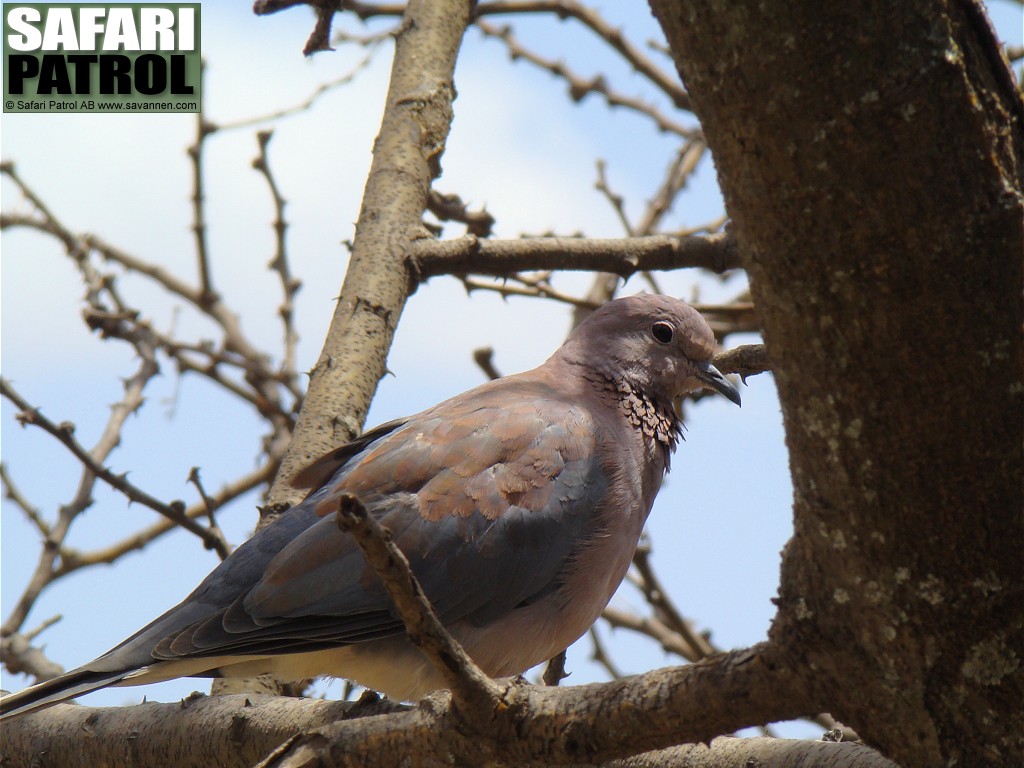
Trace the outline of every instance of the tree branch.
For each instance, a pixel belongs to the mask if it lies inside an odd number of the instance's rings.
[[[440,160],[450,127],[454,94],[453,75],[456,57],[470,16],[470,0],[415,0],[407,5],[403,26],[396,35],[395,54],[385,109],[375,147],[344,283],[320,357],[311,372],[310,385],[296,425],[293,439],[270,493],[270,503],[299,501],[303,494],[289,485],[299,467],[357,435],[381,377],[385,374],[387,353],[406,299],[415,286],[408,273],[407,253],[413,241],[424,236],[421,220],[428,201],[431,181],[440,173]]]
[[[815,709],[791,683],[794,672],[778,662],[771,647],[763,644],[748,650],[717,655],[693,665],[663,669],[614,682],[573,687],[531,686],[513,683],[504,685],[503,707],[493,711],[481,729],[463,719],[447,694],[434,694],[410,712],[367,721],[335,723],[300,736],[264,765],[279,768],[298,766],[391,766],[399,755],[421,755],[423,765],[468,764],[572,765],[597,763],[689,741],[707,741],[717,734],[768,721],[799,716]]]
[[[500,689],[473,661],[442,625],[412,572],[406,557],[392,540],[390,532],[371,516],[355,495],[346,493],[340,497],[337,515],[339,528],[353,536],[368,562],[380,578],[395,609],[405,626],[409,639],[435,666],[451,689],[456,703],[462,705],[469,716],[480,715],[499,706]]]
[[[411,249],[410,257],[414,273],[421,279],[442,275],[482,274],[500,276],[515,272],[538,269],[612,272],[625,278],[640,271],[677,269],[687,267],[705,268],[719,273],[739,266],[739,256],[735,242],[729,234],[720,234],[679,238],[665,236],[613,239],[570,238],[559,237],[512,240],[483,240],[470,235],[453,240],[420,240]]]
[[[74,427],[69,423],[55,424],[45,417],[16,392],[6,380],[0,379],[0,393],[22,410],[17,419],[23,424],[38,426],[61,442],[87,470],[132,501],[138,502],[164,516],[177,525],[193,533],[201,539],[206,547],[215,550],[222,558],[227,556],[228,550],[227,544],[219,533],[199,524],[184,514],[185,505],[178,500],[167,505],[127,481],[125,475],[117,475],[102,465],[73,437]]]

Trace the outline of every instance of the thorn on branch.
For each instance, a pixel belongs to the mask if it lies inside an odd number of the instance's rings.
[[[478,211],[468,211],[468,205],[456,194],[444,194],[431,189],[428,198],[428,208],[440,221],[456,221],[467,225],[467,233],[480,238],[486,238],[491,236],[495,222],[494,217],[484,208]]]
[[[282,321],[284,336],[284,347],[281,367],[282,375],[286,377],[289,385],[295,388],[296,354],[298,336],[293,319],[294,299],[302,284],[300,280],[293,277],[290,271],[286,239],[286,233],[288,226],[284,213],[286,202],[281,193],[270,167],[268,152],[268,145],[274,133],[270,129],[257,132],[259,152],[252,164],[254,168],[262,174],[266,181],[272,197],[275,213],[273,224],[275,235],[275,253],[267,267],[278,274],[281,283],[283,295],[282,302],[278,309],[278,314]],[[262,382],[256,382],[253,387],[259,392],[263,391]]]
[[[15,415],[15,418],[22,427],[38,423],[40,412],[35,408],[27,408],[20,411]]]
[[[507,277],[517,272],[537,269],[611,272],[626,278],[638,271],[669,270],[690,267],[707,269],[720,273],[740,266],[738,249],[732,236],[726,232],[704,236],[676,237],[664,235],[614,239],[563,237],[532,237],[513,240],[482,239],[470,236],[449,240],[417,240],[409,250],[425,279],[433,276],[474,274]]]

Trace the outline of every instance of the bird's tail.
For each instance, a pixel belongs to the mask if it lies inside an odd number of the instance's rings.
[[[132,674],[132,670],[98,672],[85,669],[78,669],[35,685],[18,692],[0,697],[0,721],[20,716],[117,683]]]

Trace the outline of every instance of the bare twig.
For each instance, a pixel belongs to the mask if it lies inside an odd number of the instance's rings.
[[[44,538],[49,538],[51,531],[50,526],[42,517],[38,508],[30,502],[12,481],[6,464],[0,462],[0,479],[4,492],[4,496],[16,504],[24,513]]]
[[[672,631],[679,635],[692,650],[692,656],[685,656],[690,660],[700,660],[719,650],[703,635],[694,631],[689,622],[684,618],[662,586],[654,571],[650,561],[651,547],[640,545],[634,555],[633,564],[640,579],[637,583],[647,601],[653,608],[657,617]]]
[[[657,67],[639,48],[635,46],[617,29],[608,24],[596,11],[573,0],[494,0],[478,4],[473,13],[478,22],[483,16],[545,13],[554,15],[561,19],[574,18],[618,52],[629,65],[653,84],[670,99],[676,108],[687,111],[691,109],[689,96],[673,74]],[[339,0],[338,9],[355,13],[362,20],[378,16],[400,16],[404,11],[404,3],[368,3],[355,0]],[[257,14],[272,12],[298,4],[293,0],[257,0],[255,10]]]
[[[482,238],[490,237],[495,221],[494,217],[484,209],[477,211],[469,211],[466,205],[457,194],[443,194],[432,189],[428,199],[428,208],[440,221],[457,221],[467,225],[467,233]]]
[[[48,658],[43,650],[32,645],[29,636],[19,633],[13,633],[0,637],[0,660],[10,673],[17,674],[21,673],[33,676],[38,682],[54,678],[64,672],[64,667]]]
[[[606,671],[611,679],[619,679],[624,676],[615,664],[606,649],[596,629],[593,627],[588,631],[592,642],[592,647],[591,660],[603,667]]]
[[[75,550],[62,550],[60,566],[54,571],[54,578],[60,577],[77,570],[92,566],[112,563],[125,554],[141,549],[151,542],[176,529],[177,524],[166,518],[162,518],[151,525],[123,539],[103,548],[88,552],[79,552]],[[226,485],[210,498],[214,508],[220,508],[229,502],[271,480],[276,470],[277,462],[270,462],[256,470]],[[192,505],[185,510],[184,514],[191,519],[197,519],[208,514],[205,502]]]
[[[718,354],[714,360],[714,364],[722,373],[737,373],[744,379],[750,376],[773,370],[764,345],[757,344],[755,345],[742,345]]]
[[[99,463],[74,437],[74,426],[67,422],[56,424],[45,417],[14,390],[8,381],[0,378],[0,393],[21,409],[18,419],[21,424],[38,426],[61,442],[83,465],[91,473],[131,500],[142,504],[198,536],[207,548],[213,549],[224,558],[229,550],[221,534],[198,524],[184,514],[184,503],[177,501],[165,504],[127,481],[126,475],[117,475]]]
[[[274,132],[261,130],[257,135],[260,154],[253,160],[253,167],[263,175],[273,198],[275,214],[273,224],[276,245],[275,254],[268,267],[279,275],[282,286],[283,298],[278,313],[282,320],[284,333],[284,349],[281,368],[283,372],[294,372],[296,368],[296,349],[298,338],[294,325],[294,299],[303,284],[291,275],[287,254],[286,238],[287,223],[284,217],[284,210],[286,203],[280,192],[269,165],[267,147]]]
[[[30,641],[34,640],[38,636],[47,629],[52,626],[61,621],[63,617],[60,613],[45,620],[34,629],[24,634],[24,637]]]
[[[339,10],[337,2],[323,2],[323,0],[257,0],[253,5],[253,12],[257,15],[265,15],[274,13],[300,5],[307,5],[313,8],[316,14],[316,23],[303,48],[303,54],[308,56],[320,51],[332,50],[329,44],[331,25],[335,11]]]
[[[563,62],[545,58],[521,45],[513,35],[510,27],[497,27],[479,18],[474,23],[485,35],[502,40],[508,49],[510,58],[514,61],[521,59],[549,72],[566,81],[569,86],[569,96],[575,102],[581,102],[587,95],[596,94],[604,98],[609,107],[623,107],[651,119],[661,132],[673,133],[686,138],[692,138],[700,135],[700,128],[691,128],[665,115],[657,107],[638,98],[626,96],[611,88],[603,75],[597,75],[588,79],[574,72]]]
[[[197,267],[200,280],[200,292],[198,304],[204,306],[215,303],[219,298],[213,288],[209,264],[209,258],[206,233],[203,169],[203,151],[206,139],[216,128],[205,119],[203,109],[196,114],[196,130],[194,143],[188,148],[187,153],[191,161],[192,171],[192,192],[193,220],[192,229],[195,240]],[[205,66],[201,66],[200,77],[202,79]]]
[[[479,4],[476,12],[478,16],[497,14],[552,13],[561,18],[571,17],[580,22],[613,48],[639,73],[653,84],[672,101],[677,109],[689,111],[691,107],[689,96],[672,71],[667,72],[656,65],[624,36],[621,31],[608,24],[597,11],[574,0],[494,0]]]
[[[613,191],[608,181],[606,173],[606,162],[600,159],[596,162],[597,176],[595,188],[604,195],[615,212],[627,237],[632,237],[636,235],[625,211],[624,197]]]
[[[706,148],[704,140],[687,140],[669,165],[664,178],[654,196],[648,203],[644,213],[635,226],[630,221],[625,211],[624,198],[612,190],[608,181],[605,161],[598,161],[596,188],[606,196],[616,213],[627,236],[650,236],[656,234],[663,217],[669,211],[695,169]],[[613,299],[620,283],[619,275],[607,272],[596,274],[586,297],[587,302],[593,306],[578,306],[573,315],[573,327],[577,326],[589,315],[593,308]],[[661,293],[660,287],[651,271],[646,270],[641,273],[654,292]]]
[[[246,371],[246,379],[255,390],[262,404],[260,410],[278,414],[271,420],[280,439],[286,439],[291,429],[290,410],[282,406],[276,384],[283,384],[297,401],[302,397],[295,370],[278,373],[268,368],[266,355],[249,342],[242,330],[238,317],[225,306],[217,296],[193,287],[161,267],[150,263],[119,248],[92,234],[75,235],[62,223],[15,171],[13,164],[5,162],[0,168],[0,172],[7,174],[39,212],[39,218],[17,214],[0,214],[0,228],[20,226],[32,228],[56,236],[76,261],[90,288],[89,299],[95,311],[102,313],[106,309],[95,297],[96,291],[102,289],[113,294],[113,282],[97,274],[87,263],[88,251],[96,251],[100,256],[129,270],[150,278],[170,293],[180,297],[210,317],[221,328],[224,335],[223,348],[225,352],[236,353]],[[210,375],[200,364],[186,367]],[[177,341],[166,348],[173,358]],[[225,362],[226,357],[215,362]]]
[[[215,124],[218,132],[227,131],[250,127],[278,120],[298,114],[309,109],[323,96],[332,91],[350,83],[371,63],[374,57],[379,50],[379,46],[373,45],[364,57],[347,73],[337,78],[321,84],[307,97],[295,105],[261,115],[232,121]]]
[[[501,281],[489,281],[463,277],[462,281],[468,293],[474,290],[493,291],[504,297],[513,296],[522,296],[548,299],[579,308],[585,308],[589,311],[599,306],[586,298],[580,298],[556,289],[550,282],[550,273],[532,274],[516,273]]]
[[[223,536],[222,532],[216,521],[215,512],[217,506],[215,501],[207,495],[200,478],[200,472],[198,467],[192,467],[189,474],[188,479],[196,488],[199,494],[207,515],[209,530],[214,531]],[[222,561],[226,555],[222,555],[221,557]]]
[[[636,232],[640,235],[651,235],[657,232],[664,217],[672,208],[681,191],[685,188],[707,150],[707,146],[702,138],[690,140],[684,143],[669,164],[662,182],[655,194],[648,204],[643,216],[637,225]]]
[[[651,638],[660,644],[664,651],[674,654],[689,661],[695,661],[704,656],[699,650],[694,648],[683,636],[671,629],[655,617],[643,617],[608,605],[601,614],[611,627],[628,629]]]
[[[398,23],[382,30],[362,34],[358,34],[349,30],[337,30],[334,32],[333,43],[338,44],[353,43],[362,46],[371,46],[395,38],[403,28],[403,23]]]

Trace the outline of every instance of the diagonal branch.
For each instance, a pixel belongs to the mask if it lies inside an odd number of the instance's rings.
[[[442,625],[412,572],[405,556],[392,540],[390,531],[383,527],[371,516],[356,496],[346,493],[341,496],[337,513],[338,527],[353,536],[368,562],[380,578],[396,611],[405,625],[409,639],[433,664],[446,680],[457,703],[462,703],[468,716],[478,716],[499,706],[500,689],[472,660]]]
[[[414,241],[425,236],[421,218],[427,206],[431,181],[440,174],[440,161],[451,126],[455,60],[473,7],[469,0],[413,0],[404,10],[404,23],[396,35],[394,60],[384,114],[375,147],[345,278],[321,355],[310,373],[309,389],[296,424],[294,436],[270,494],[270,503],[295,502],[302,495],[288,483],[299,467],[357,434],[379,382],[385,374],[387,354],[406,300],[417,284],[411,279],[406,255]]]
[[[539,13],[551,13],[561,18],[573,17],[597,35],[615,50],[639,73],[651,82],[671,100],[677,109],[690,111],[691,107],[690,98],[674,74],[662,70],[628,40],[622,32],[609,24],[593,9],[573,0],[492,0],[492,2],[481,3],[477,10],[477,15]]]
[[[657,107],[638,98],[627,96],[611,88],[603,74],[588,79],[571,70],[564,62],[546,58],[524,47],[513,35],[510,27],[497,27],[478,18],[474,24],[487,36],[500,39],[508,49],[509,58],[514,61],[521,59],[549,72],[566,81],[569,86],[569,97],[578,104],[589,94],[596,94],[604,98],[609,107],[621,107],[650,118],[661,132],[673,133],[685,138],[692,138],[701,134],[699,128],[687,126],[666,116]]]
[[[125,475],[117,475],[97,461],[74,437],[74,426],[66,422],[57,425],[45,417],[14,390],[8,381],[0,378],[0,393],[22,410],[17,419],[24,425],[31,424],[39,427],[62,443],[82,464],[87,470],[132,501],[140,503],[164,516],[176,524],[198,536],[207,548],[214,549],[222,558],[227,556],[229,549],[222,536],[199,524],[185,514],[185,505],[179,501],[164,503],[128,482]]]

